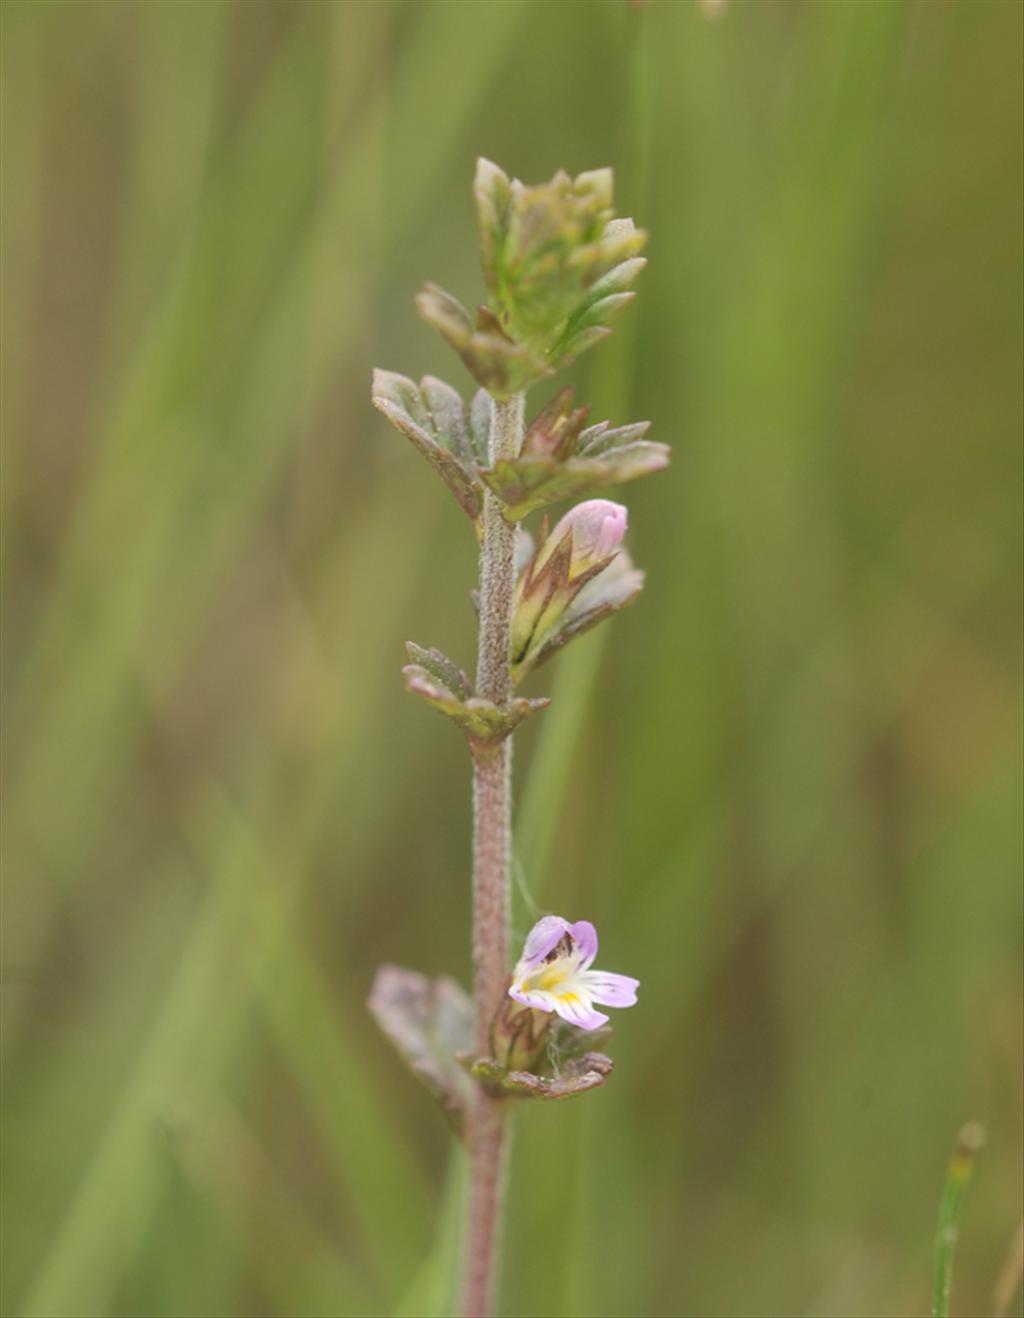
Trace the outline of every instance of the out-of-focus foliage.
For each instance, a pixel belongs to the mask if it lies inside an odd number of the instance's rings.
[[[631,546],[649,574],[641,603],[531,676],[525,694],[555,697],[517,736],[522,887],[540,907],[599,923],[605,963],[641,976],[641,1005],[617,1022],[609,1081],[580,1103],[522,1103],[511,1191],[505,1308],[515,1314],[918,1314],[928,1306],[934,1217],[954,1132],[970,1117],[989,1129],[962,1219],[952,1312],[984,1313],[1021,1211],[1020,578],[1021,6],[989,0],[829,3],[361,3],[6,0],[3,16],[3,439],[5,519],[4,1092],[3,1312],[22,1315],[426,1314],[442,1301],[453,1255],[460,1181],[444,1120],[390,1051],[364,1008],[375,966],[385,959],[468,979],[468,767],[463,741],[402,689],[403,641],[413,636],[468,664],[473,646],[474,541],[453,501],[368,401],[371,364],[443,376],[468,397],[470,377],[409,307],[425,276],[462,291],[481,286],[471,182],[478,154],[527,179],[615,165],[616,205],[650,233],[640,297],[569,374],[598,417],[646,419],[674,448],[669,471],[628,489]]]

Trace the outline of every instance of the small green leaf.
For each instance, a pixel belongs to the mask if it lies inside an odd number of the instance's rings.
[[[578,455],[584,457],[596,457],[611,449],[620,448],[645,438],[651,423],[644,421],[613,428],[606,422],[601,422],[584,430],[580,435],[577,450]],[[664,450],[665,463],[669,458],[668,446],[660,445],[655,446]]]
[[[568,385],[539,413],[526,430],[521,450],[521,456],[563,459],[572,455],[576,450],[589,411],[587,407],[573,408],[573,389]]]
[[[572,361],[578,354],[610,332],[607,321],[632,297],[630,286],[645,263],[638,255],[647,238],[629,219],[614,216],[612,170],[585,171],[574,179],[561,170],[545,183],[528,186],[509,176],[492,162],[482,158],[477,161],[474,189],[483,273],[489,301],[475,316],[455,297],[433,284],[427,284],[415,299],[421,315],[456,349],[474,378],[497,398],[510,396]]]
[[[471,400],[469,412],[469,432],[471,442],[478,466],[486,466],[490,459],[490,436],[493,406],[491,398],[486,389],[480,387]]]
[[[466,674],[451,660],[436,648],[427,649],[412,642],[406,642],[406,649],[412,663],[419,666],[441,686],[446,687],[457,700],[467,700],[472,694],[472,687]]]
[[[610,209],[613,204],[613,171],[609,166],[590,171],[585,171],[578,175],[574,182],[575,191],[582,197],[590,196],[601,209]]]
[[[489,308],[481,308],[475,325],[467,309],[454,297],[436,285],[427,283],[415,299],[421,317],[442,335],[457,352],[474,378],[495,397],[506,398],[552,372],[552,368],[527,345],[512,340]]]
[[[435,649],[428,650],[408,642],[407,649],[412,662],[401,669],[407,689],[423,698],[436,709],[459,724],[468,739],[472,752],[479,757],[486,757],[527,717],[547,707],[550,699],[514,697],[503,708],[472,694],[468,678],[452,661]]]
[[[635,255],[645,240],[645,235],[636,229],[631,219],[612,220],[607,227],[604,244],[589,255],[589,261],[597,265],[602,259],[608,262],[602,274],[588,288],[562,326],[558,337],[549,350],[549,358],[560,366],[567,365],[589,347],[611,332],[607,321],[633,299],[631,285],[646,264],[646,259]]]
[[[473,1015],[471,1002],[460,986],[446,976],[431,980],[417,972],[392,965],[384,965],[377,972],[367,1005],[377,1023],[416,1077],[434,1096],[457,1133],[462,1134],[472,1094],[472,1088],[455,1059],[472,1039]]]
[[[450,386],[433,377],[425,377],[418,387],[412,380],[393,372],[375,370],[373,374],[372,402],[415,446],[439,473],[469,517],[476,523],[482,509],[483,493],[477,474],[470,413],[459,394]]]
[[[482,265],[485,281],[490,289],[494,285],[499,254],[507,230],[509,209],[511,201],[511,181],[502,169],[482,156],[477,162],[474,187]]]
[[[581,175],[574,181],[562,172],[548,183],[529,188],[513,181],[504,264],[491,302],[496,314],[514,339],[529,343],[556,369],[566,364],[586,346],[608,332],[604,321],[622,304],[612,300],[630,296],[626,290],[640,268],[634,261],[646,238],[630,221],[613,218],[611,171],[603,170]]]
[[[507,1070],[494,1059],[487,1057],[474,1057],[468,1053],[457,1054],[457,1061],[476,1079],[492,1092],[500,1096],[553,1101],[571,1098],[603,1085],[613,1068],[613,1060],[601,1053],[586,1052],[579,1056],[568,1059],[556,1075],[540,1075],[526,1071]]]
[[[607,457],[590,458],[586,457],[573,458],[564,463],[542,458],[522,458],[498,463],[494,468],[481,470],[480,478],[507,506],[507,516],[512,520],[520,521],[534,510],[611,486],[620,485],[668,466],[668,448],[661,444],[640,442],[611,451]]]
[[[520,520],[536,509],[606,487],[622,484],[667,467],[671,452],[666,445],[645,440],[649,421],[611,428],[607,421],[582,429],[587,409],[572,409],[572,388],[567,388],[545,407],[527,429],[520,457],[478,469],[479,478],[506,506],[507,515],[513,520]]]
[[[468,410],[459,393],[451,386],[436,377],[426,376],[421,381],[421,396],[429,409],[434,432],[466,471],[472,473],[477,463],[470,440]]]
[[[645,257],[630,257],[616,265],[592,285],[589,296],[594,300],[599,300],[611,294],[620,293],[630,289],[637,276],[648,265]],[[630,235],[636,232],[631,221],[623,221],[618,222],[629,227],[623,231]]]

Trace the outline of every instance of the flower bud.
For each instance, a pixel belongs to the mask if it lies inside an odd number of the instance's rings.
[[[588,583],[615,563],[626,530],[627,512],[625,507],[607,500],[595,499],[579,504],[562,518],[551,533],[543,537],[538,549],[521,574],[516,588],[511,641],[513,672],[517,678],[531,666],[539,652],[570,614],[574,601]]]
[[[627,528],[627,509],[622,505],[601,498],[582,502],[564,515],[544,542],[538,555],[534,570],[535,575],[540,574],[566,539],[570,541],[569,581],[575,580],[599,561],[606,560],[619,549]]]
[[[492,162],[480,160],[474,186],[480,233],[482,266],[489,293],[489,312],[514,344],[528,352],[537,378],[563,366],[610,332],[607,321],[632,297],[630,287],[644,262],[638,255],[647,237],[628,220],[614,216],[612,171],[604,168],[572,177],[560,170],[549,182],[529,186],[509,177]],[[484,348],[490,336],[482,325]]]
[[[502,1067],[512,1071],[531,1071],[537,1068],[549,1041],[552,1017],[543,1010],[535,1010],[505,994],[493,1020],[490,1033],[491,1055]]]

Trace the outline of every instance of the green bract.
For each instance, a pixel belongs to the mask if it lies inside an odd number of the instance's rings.
[[[425,699],[439,711],[455,721],[463,729],[474,755],[485,757],[527,717],[547,707],[550,698],[513,698],[502,709],[490,701],[476,696],[466,674],[436,648],[426,649],[409,641],[406,647],[411,662],[402,669],[407,689]]]
[[[453,387],[428,375],[418,383],[392,371],[374,370],[372,403],[408,438],[437,471],[478,529],[485,487],[503,502],[507,519],[519,522],[532,511],[597,490],[625,483],[668,466],[670,451],[667,445],[647,440],[649,421],[612,428],[607,421],[585,428],[586,408],[573,409],[573,390],[566,387],[536,418],[526,432],[520,456],[489,466],[487,454],[492,402],[486,390],[480,389],[467,403]]]
[[[476,322],[458,299],[432,283],[428,283],[415,299],[422,318],[435,327],[457,352],[474,378],[495,397],[506,398],[524,389],[536,380],[552,373],[554,368],[524,344],[518,343],[509,336],[487,306],[479,308]]]
[[[421,315],[451,343],[477,381],[497,397],[507,397],[564,366],[610,332],[608,319],[632,298],[631,284],[646,262],[638,254],[647,238],[628,218],[615,218],[612,200],[612,172],[608,169],[585,172],[573,178],[561,170],[549,182],[529,186],[509,177],[491,161],[479,159],[474,186],[487,302],[474,317],[455,297],[430,283],[416,299]]]
[[[628,552],[623,549],[591,566],[573,579],[570,570],[572,550],[571,538],[560,543],[547,558],[541,569],[537,570],[547,534],[545,525],[537,549],[519,575],[512,629],[512,678],[516,685],[531,671],[541,665],[571,640],[634,601],[643,587],[644,573],[634,567]]]
[[[472,1043],[472,1004],[460,985],[445,976],[432,980],[418,972],[385,964],[377,972],[368,1002],[369,1007],[380,1027],[414,1074],[439,1102],[446,1117],[460,1136],[464,1132],[467,1111],[472,1101],[472,1086],[456,1057]]]
[[[575,179],[560,170],[549,182],[531,186],[512,180],[496,165],[483,158],[478,163],[474,185],[483,269],[491,311],[511,338],[530,347],[555,370],[588,345],[581,337],[602,326],[607,317],[632,296],[627,290],[644,263],[637,255],[647,238],[630,220],[614,218],[612,172],[609,168],[579,174]]]
[[[572,410],[572,389],[567,387],[536,419],[527,430],[520,456],[480,471],[481,480],[507,505],[507,516],[518,521],[534,510],[605,487],[623,484],[668,466],[670,453],[667,445],[646,440],[649,421],[613,428],[605,421],[583,430],[586,408]]]
[[[603,1085],[613,1067],[612,1060],[604,1054],[592,1052],[570,1060],[558,1076],[549,1076],[521,1070],[507,1070],[494,1059],[485,1057],[475,1058],[461,1054],[458,1059],[471,1075],[498,1096],[547,1100],[562,1100],[574,1097]]]
[[[490,419],[490,401],[481,390],[468,407],[452,387],[433,377],[424,377],[418,386],[411,380],[397,373],[376,369],[373,374],[372,403],[408,438],[436,469],[469,516],[476,522],[482,508],[482,492],[477,474],[478,463],[486,462]]]

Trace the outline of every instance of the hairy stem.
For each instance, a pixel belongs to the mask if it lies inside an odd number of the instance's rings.
[[[496,749],[474,760],[473,917],[474,1000],[477,1050],[483,1055],[490,1055],[490,1025],[502,999],[508,967],[508,917],[511,856],[511,787],[512,739],[508,736]],[[470,1186],[463,1311],[467,1318],[486,1318],[493,1310],[504,1185],[506,1118],[504,1104],[479,1086],[469,1124]],[[489,491],[485,497],[481,554],[480,622],[476,694],[503,706],[511,695],[510,652],[511,616],[515,585],[514,549],[515,527],[505,519],[500,502]],[[519,393],[508,400],[494,400],[490,444],[490,462],[517,456],[523,437],[524,397]]]

